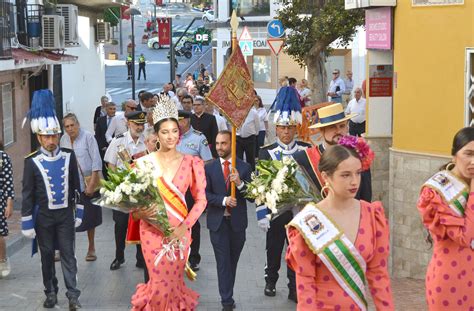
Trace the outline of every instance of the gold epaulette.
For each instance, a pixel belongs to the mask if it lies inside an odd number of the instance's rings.
[[[26,156],[25,155],[25,159],[30,157],[34,155],[39,151],[37,150],[36,150],[32,152]]]

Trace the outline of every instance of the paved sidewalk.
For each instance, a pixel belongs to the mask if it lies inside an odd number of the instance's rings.
[[[135,267],[135,250],[133,245],[126,249],[126,264],[116,271],[110,271],[109,267],[114,255],[114,240],[112,214],[110,210],[103,210],[104,223],[97,229],[96,242],[98,261],[90,263],[84,261],[87,248],[87,238],[85,233],[77,234],[78,284],[82,294],[80,298],[84,310],[129,310],[131,297],[137,283],[143,281],[143,271]],[[264,255],[264,235],[257,229],[254,213],[254,205],[249,205],[249,227],[247,231],[247,240],[239,264],[235,290],[235,298],[238,310],[272,310],[276,311],[295,310],[295,304],[287,300],[286,280],[281,278],[277,287],[277,296],[273,298],[263,296],[264,281],[263,277]],[[11,256],[12,272],[6,279],[0,280],[0,310],[43,310],[42,303],[44,299],[39,256],[30,257],[30,243]],[[199,292],[201,296],[197,310],[221,310],[218,293],[214,254],[210,243],[208,231],[205,227],[205,213],[201,218],[201,249],[202,261],[197,282],[188,282],[191,288]],[[405,279],[393,281],[397,310],[424,310],[424,298],[423,281]],[[68,304],[61,272],[60,264],[56,264],[57,274],[60,281],[59,303],[56,308],[67,309]],[[281,275],[287,275],[284,269]]]

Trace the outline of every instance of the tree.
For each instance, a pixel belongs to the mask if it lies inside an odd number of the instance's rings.
[[[297,61],[302,66],[306,65],[308,72],[308,80],[313,94],[312,98],[313,102],[322,102],[326,101],[327,83],[327,74],[325,68],[326,55],[330,55],[331,50],[329,46],[335,40],[340,39],[340,47],[346,47],[352,39],[357,27],[364,24],[364,10],[360,9],[354,10],[345,10],[344,5],[344,0],[283,0],[283,8],[278,11],[278,17],[282,22],[286,29],[290,29],[287,33],[285,51]]]

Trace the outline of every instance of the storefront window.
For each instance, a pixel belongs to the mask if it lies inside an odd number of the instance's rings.
[[[238,16],[270,16],[270,0],[229,0],[230,4],[231,12],[235,9]]]
[[[253,78],[254,82],[259,83],[271,83],[271,56],[259,55],[254,55],[253,58]]]

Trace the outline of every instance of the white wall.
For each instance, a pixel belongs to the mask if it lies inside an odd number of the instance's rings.
[[[366,78],[366,58],[367,54],[366,45],[366,33],[364,27],[359,27],[352,43],[352,69],[353,73],[354,87],[361,87],[362,83]]]
[[[83,16],[79,16],[78,21],[78,29],[80,46],[67,49],[66,53],[79,57],[75,64],[62,65],[63,99],[63,109],[65,114],[69,112],[75,113],[78,117],[82,127],[89,130],[93,131],[93,116],[95,108],[100,104],[100,97],[105,94],[105,73],[103,44],[96,44],[94,30],[95,18]]]

